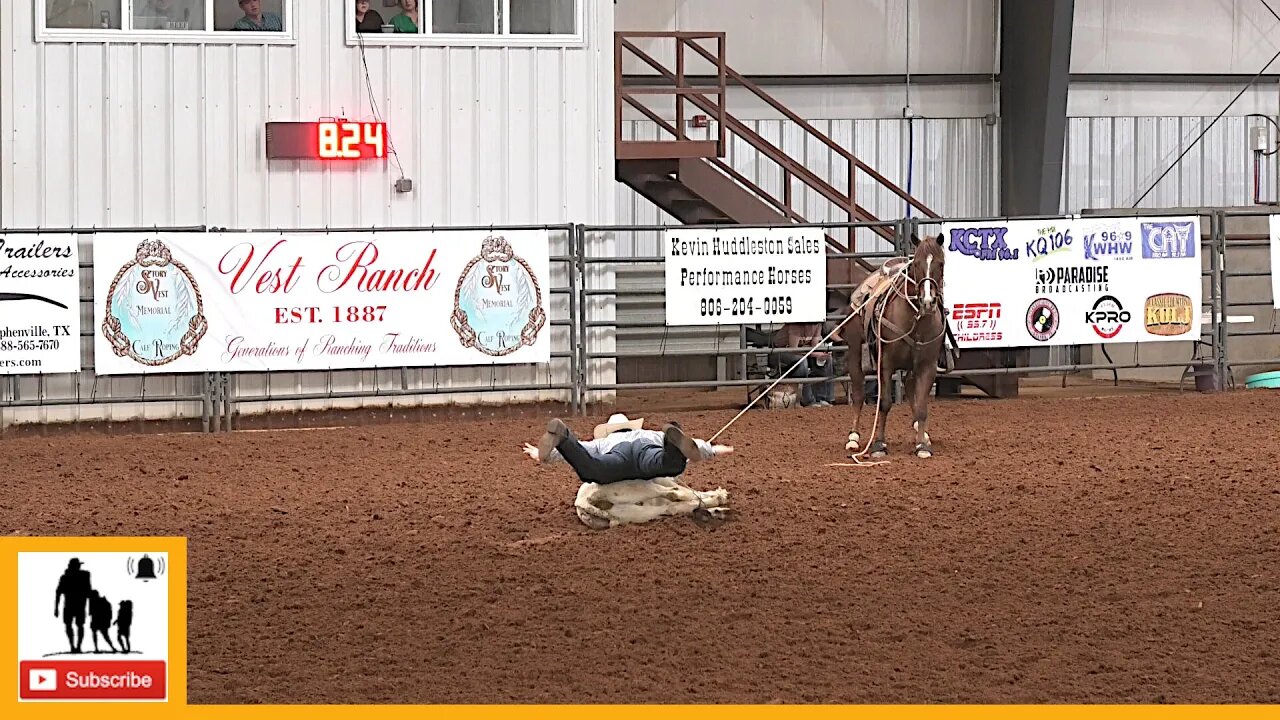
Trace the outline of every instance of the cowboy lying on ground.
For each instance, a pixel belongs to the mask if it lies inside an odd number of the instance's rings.
[[[662,477],[676,477],[683,473],[688,462],[697,462],[732,453],[732,446],[713,445],[704,440],[689,438],[675,421],[667,424],[662,431],[642,429],[644,418],[630,420],[623,414],[615,414],[605,423],[595,428],[593,440],[584,443],[579,441],[565,423],[559,419],[549,421],[546,432],[535,447],[526,443],[522,451],[533,459],[547,465],[562,458],[572,467],[582,481],[605,484],[628,480],[649,480]]]

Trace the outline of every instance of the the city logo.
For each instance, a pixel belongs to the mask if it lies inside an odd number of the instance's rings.
[[[1047,341],[1055,335],[1060,323],[1059,311],[1053,301],[1047,298],[1039,298],[1031,303],[1027,313],[1026,326],[1029,334],[1034,338],[1041,341]]]
[[[161,367],[185,355],[193,355],[207,330],[199,286],[185,265],[173,259],[171,251],[161,240],[147,240],[138,245],[134,259],[123,266],[110,284],[101,332],[118,356],[130,358],[143,365]]]
[[[1019,249],[1009,248],[1005,238],[1008,228],[1004,227],[993,227],[991,228],[954,228],[950,230],[949,252],[958,252],[985,261],[1017,260],[1019,256]]]
[[[1120,332],[1124,325],[1131,320],[1131,313],[1125,309],[1116,297],[1109,295],[1104,295],[1095,302],[1090,310],[1085,312],[1085,319],[1100,338],[1109,339],[1116,337]]]
[[[1035,294],[1048,295],[1070,293],[1093,292],[1103,293],[1109,292],[1109,265],[1090,265],[1086,266],[1070,266],[1035,269]]]
[[[1039,237],[1035,240],[1025,242],[1025,257],[1038,261],[1046,257],[1064,252],[1069,251],[1074,243],[1069,227],[1066,232],[1058,231],[1053,226],[1038,231]]]
[[[511,244],[503,237],[489,236],[483,241],[480,254],[469,262],[462,272],[456,289],[451,324],[464,347],[472,347],[489,356],[505,356],[525,346],[533,346],[547,321],[538,279],[526,261],[515,254]]]
[[[1173,293],[1164,293],[1148,297],[1144,304],[1145,327],[1148,333],[1159,336],[1175,336],[1188,333],[1192,329],[1194,314],[1194,306],[1190,297],[1186,295]]]
[[[1085,259],[1096,261],[1113,261],[1131,260],[1133,256],[1133,245],[1132,232],[1105,231],[1098,233],[1085,235],[1082,241]]]
[[[19,701],[163,701],[168,699],[169,604],[166,553],[67,552],[19,552],[17,573],[18,619]]]
[[[1184,222],[1141,222],[1142,244],[1142,254],[1144,258],[1164,259],[1175,258],[1195,258],[1195,248],[1200,239],[1192,235],[1196,223],[1190,221]]]

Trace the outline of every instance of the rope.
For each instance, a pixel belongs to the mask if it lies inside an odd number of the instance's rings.
[[[767,396],[769,392],[812,354],[853,318],[859,315],[863,308],[879,296],[874,294],[869,296],[828,334],[811,348],[797,361],[762,392],[758,395],[731,420],[711,437],[708,442],[712,443],[733,424],[748,411],[763,397]],[[909,263],[904,263],[895,273],[896,277],[892,280],[893,284],[906,273]],[[859,363],[861,353],[859,348]]]

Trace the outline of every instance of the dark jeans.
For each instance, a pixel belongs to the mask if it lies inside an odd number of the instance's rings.
[[[587,448],[571,435],[558,442],[557,449],[583,482],[607,484],[629,479],[647,480],[660,477],[676,477],[685,470],[687,460],[678,448],[666,442],[659,444],[647,439],[639,439],[621,442],[607,452],[602,453]]]
[[[822,377],[829,378],[826,382],[800,384],[800,402],[802,406],[809,406],[820,400],[834,404],[835,396],[834,384],[830,379],[835,377],[834,358],[829,357],[824,366],[819,366],[816,359],[811,356],[789,373],[788,378],[803,379],[814,377]],[[786,371],[800,359],[801,354],[784,353],[771,356],[770,362],[779,374]]]

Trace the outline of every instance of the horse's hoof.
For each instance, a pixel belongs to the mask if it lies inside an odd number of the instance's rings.
[[[876,442],[870,449],[872,457],[883,457],[887,455],[887,445],[883,442]]]
[[[848,440],[845,446],[845,450],[854,450],[860,448],[860,436],[857,432],[853,432],[848,435]]]
[[[933,457],[932,449],[927,446],[921,445],[916,447],[916,454],[918,458],[925,459]]]

